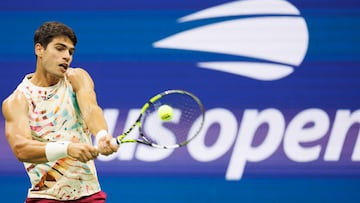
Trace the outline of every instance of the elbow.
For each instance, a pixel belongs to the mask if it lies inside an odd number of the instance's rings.
[[[29,153],[26,153],[22,145],[15,145],[13,148],[13,152],[18,161],[23,162],[27,162],[28,160],[28,156],[27,154]]]
[[[35,158],[36,157],[33,157],[34,153],[30,151],[32,150],[27,149],[26,145],[22,144],[18,144],[14,146],[13,145],[13,150],[14,154],[18,161],[23,162],[27,162],[31,163],[34,162]]]
[[[34,141],[30,139],[24,139],[24,137],[17,135],[12,136],[14,137],[7,136],[12,139],[8,139],[13,153],[18,161],[37,164],[38,163],[44,163],[47,161],[42,147],[43,144],[37,141]]]
[[[24,162],[28,163],[39,164],[47,162],[46,159],[42,160],[44,159],[34,157],[25,152],[15,152],[15,157],[16,155],[17,160],[24,163]]]
[[[28,162],[26,158],[27,157],[24,157],[16,155],[17,160],[21,162]]]

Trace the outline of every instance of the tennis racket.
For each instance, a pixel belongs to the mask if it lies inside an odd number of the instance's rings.
[[[181,147],[187,144],[197,136],[202,129],[205,117],[204,107],[198,97],[189,92],[181,90],[167,90],[153,97],[142,106],[140,114],[134,124],[126,131],[122,134],[113,139],[113,144],[132,143],[139,143],[158,148],[168,149]],[[134,139],[127,138],[127,135],[136,128],[140,129],[138,138]],[[165,113],[169,113],[165,119],[160,114],[165,105],[167,109]]]

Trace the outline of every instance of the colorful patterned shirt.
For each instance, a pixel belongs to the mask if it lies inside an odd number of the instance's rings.
[[[24,94],[28,101],[30,126],[33,139],[43,142],[56,141],[70,141],[76,143],[87,143],[92,144],[91,136],[87,127],[80,113],[75,94],[70,83],[65,79],[59,81],[56,85],[48,87],[37,87],[29,81],[33,74],[28,74],[19,85],[16,89]],[[24,163],[24,164],[32,185],[28,193],[28,198],[42,198],[62,200],[72,200],[93,194],[100,191],[100,186],[98,180],[94,161],[90,161],[83,163],[70,157],[66,157],[53,162],[49,162],[41,164]]]

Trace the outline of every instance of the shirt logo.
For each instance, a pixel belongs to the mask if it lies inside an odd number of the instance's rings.
[[[291,74],[302,62],[306,54],[308,47],[309,35],[305,19],[301,16],[299,11],[295,6],[288,2],[283,0],[241,0],[227,3],[208,8],[183,17],[177,20],[180,23],[213,19],[218,19],[219,21],[211,23],[180,32],[153,43],[154,48],[162,48],[188,50],[229,55],[239,57],[239,60],[223,61],[204,61],[196,63],[198,67],[217,71],[221,71],[258,80],[269,81],[283,78]]]

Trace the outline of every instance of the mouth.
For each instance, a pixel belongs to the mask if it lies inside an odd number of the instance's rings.
[[[66,71],[68,68],[69,67],[68,64],[64,63],[58,65],[61,67]]]

